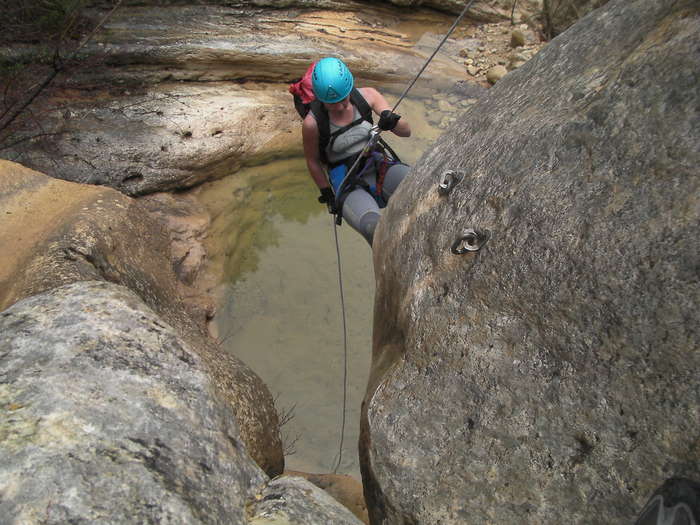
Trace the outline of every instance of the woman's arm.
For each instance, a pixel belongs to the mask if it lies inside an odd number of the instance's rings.
[[[302,124],[302,133],[304,154],[309,172],[319,189],[327,188],[329,185],[320,157],[319,150],[319,136],[318,127],[315,119],[310,112],[305,118]]]
[[[376,89],[367,87],[368,88],[359,88],[362,94],[377,115],[380,115],[383,110],[391,110],[391,108],[386,100]],[[403,137],[409,137],[411,133],[410,125],[405,119],[401,118],[392,132],[398,136]]]

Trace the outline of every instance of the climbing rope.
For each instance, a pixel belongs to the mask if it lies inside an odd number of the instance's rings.
[[[335,239],[342,318],[343,330],[343,364],[343,398],[341,432],[339,448],[335,465],[332,472],[336,474],[342,460],[342,454],[343,450],[346,421],[347,391],[347,379],[348,375],[347,364],[347,340],[346,317],[343,288],[341,262],[336,220],[332,218]],[[475,0],[470,0],[436,48],[410,83],[399,98],[391,111],[394,112],[437,53],[452,33],[471,6]],[[370,135],[367,145],[363,148],[363,152],[359,155],[355,162],[348,171],[342,185],[354,171],[357,167],[361,158],[368,148],[371,148],[378,139],[381,130],[375,127]]]
[[[462,19],[475,0],[470,0],[460,14],[456,19],[444,37],[413,79],[406,88],[397,101],[391,111],[395,112],[399,105],[427,67]],[[382,130],[376,126],[371,129],[370,137],[361,154],[357,158],[347,173],[343,181],[350,180],[350,175],[354,173],[362,157],[366,154],[367,150],[373,147],[379,139],[379,136]]]
[[[454,22],[449,30],[437,47],[422,67],[415,77],[407,87],[394,106],[391,112],[395,112],[396,109],[423,72],[427,67],[439,50],[457,26],[475,0],[470,0],[461,13]]]
[[[345,308],[342,275],[340,252],[337,229],[338,227],[334,218],[331,216],[333,224],[337,259],[338,276],[342,315],[343,335],[343,401],[341,430],[339,448],[337,456],[337,461],[333,469],[333,473],[336,474],[342,460],[342,454],[343,450],[346,421],[347,391],[347,378],[348,374],[347,359],[348,353],[347,348],[346,312]]]

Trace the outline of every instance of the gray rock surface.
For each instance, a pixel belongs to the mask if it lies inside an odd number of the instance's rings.
[[[245,505],[268,479],[247,454],[232,411],[215,396],[201,358],[135,294],[122,287],[104,282],[78,282],[29,298],[0,313],[0,456],[0,521],[4,523],[246,523]]]
[[[671,475],[697,477],[700,467],[700,392],[698,230],[700,219],[700,81],[700,7],[696,1],[615,0],[571,27],[524,66],[510,73],[467,111],[420,160],[390,202],[375,237],[376,294],[372,372],[363,411],[361,457],[366,499],[373,523],[581,523],[592,524],[631,523],[652,490]],[[480,251],[455,256],[449,249],[465,228],[489,229],[492,237]],[[464,172],[465,178],[444,198],[435,190],[447,168]]]
[[[285,477],[273,479],[255,498],[248,510],[250,515],[250,525],[362,525],[362,521],[325,492],[310,482],[300,477]]]
[[[193,318],[191,309],[184,305],[170,259],[169,239],[164,231],[139,202],[110,188],[78,184],[55,179],[15,163],[0,160],[0,246],[4,247],[0,252],[0,311],[23,298],[69,283],[88,280],[101,280],[122,284],[135,292],[170,325],[176,328],[179,334],[206,363],[219,392],[234,410],[249,452],[267,473],[281,474],[284,464],[277,414],[270,392],[258,376],[236,357],[221,350]]]
[[[203,359],[134,293],[119,285],[96,281],[85,281],[68,285],[22,300],[0,314],[0,523],[99,523],[266,524],[279,523],[356,525],[362,523],[326,493],[301,478],[284,478],[271,481],[247,453],[233,410],[217,396]]]

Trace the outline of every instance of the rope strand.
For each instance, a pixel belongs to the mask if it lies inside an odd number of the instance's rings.
[[[397,108],[410,89],[411,89],[420,76],[427,67],[442,46],[449,37],[475,0],[471,0],[465,7],[453,24],[445,36],[412,81],[404,91],[391,111],[395,112]]]
[[[347,341],[346,314],[344,298],[340,252],[337,229],[337,225],[333,216],[331,217],[333,225],[337,258],[338,277],[341,305],[343,333],[343,404],[342,413],[341,434],[339,446],[339,450],[337,456],[337,461],[333,469],[333,473],[336,474],[342,460],[342,454],[343,450],[346,421],[347,393],[347,379],[348,375],[347,358]]]

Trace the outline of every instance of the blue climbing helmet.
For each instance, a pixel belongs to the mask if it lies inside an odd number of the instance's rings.
[[[332,57],[327,57],[318,61],[314,68],[312,76],[312,85],[314,93],[317,99],[325,103],[336,103],[347,97],[350,93],[354,84],[353,76],[348,68],[342,60]]]

